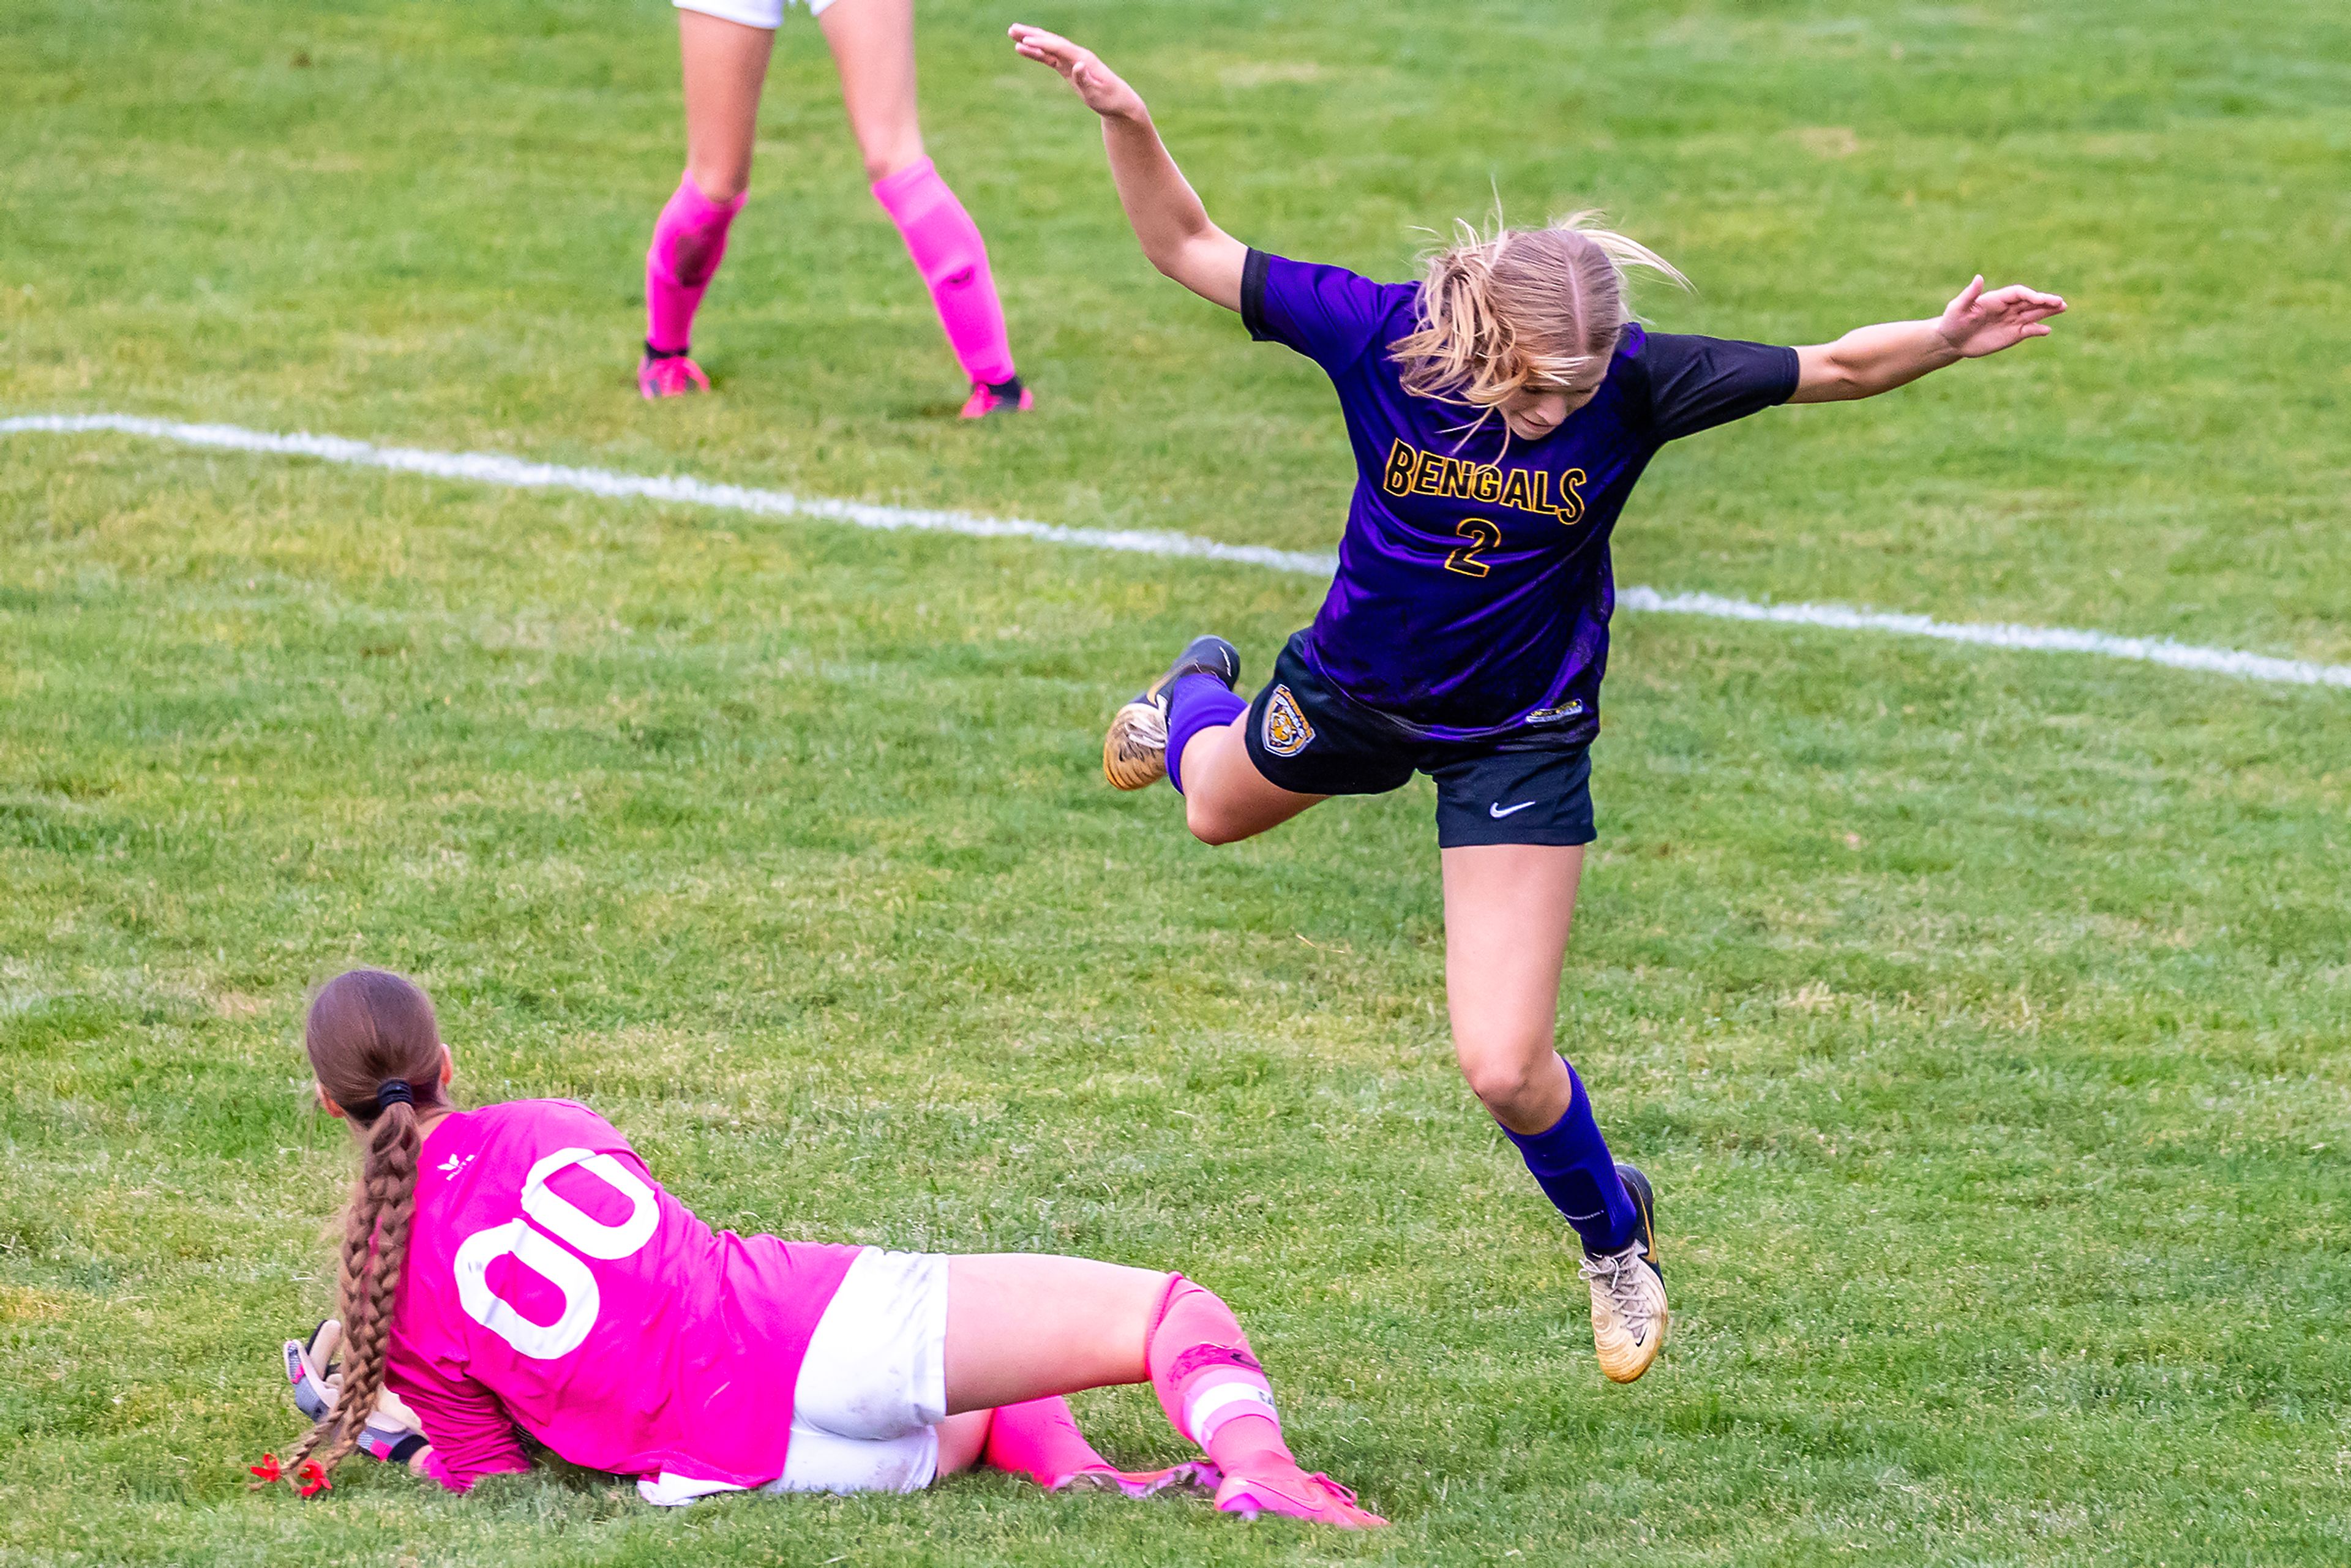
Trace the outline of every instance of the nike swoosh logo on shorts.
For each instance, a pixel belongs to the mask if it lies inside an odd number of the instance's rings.
[[[1528,800],[1505,808],[1499,803],[1489,804],[1489,815],[1494,819],[1499,820],[1538,804],[1536,800]]]

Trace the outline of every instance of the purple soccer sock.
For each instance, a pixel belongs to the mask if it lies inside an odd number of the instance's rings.
[[[1179,769],[1185,747],[1200,730],[1228,724],[1248,709],[1249,702],[1213,674],[1196,672],[1178,677],[1169,694],[1168,731],[1165,764],[1169,780],[1179,794],[1184,791]]]
[[[1573,1092],[1569,1109],[1552,1128],[1537,1134],[1522,1134],[1504,1127],[1540,1186],[1579,1235],[1587,1252],[1603,1253],[1617,1251],[1635,1239],[1638,1219],[1634,1204],[1615,1171],[1614,1162],[1594,1120],[1585,1088],[1571,1065],[1565,1063]]]

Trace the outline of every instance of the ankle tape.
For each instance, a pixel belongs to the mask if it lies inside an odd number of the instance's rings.
[[[1222,1383],[1202,1391],[1186,1402],[1186,1416],[1192,1440],[1205,1448],[1213,1441],[1217,1431],[1233,1419],[1248,1416],[1260,1416],[1280,1426],[1280,1417],[1270,1391],[1255,1382],[1236,1382]]]

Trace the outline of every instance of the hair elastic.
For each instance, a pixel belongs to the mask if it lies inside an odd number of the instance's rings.
[[[390,1080],[381,1085],[376,1094],[376,1107],[379,1114],[393,1103],[414,1104],[414,1095],[411,1083],[401,1080]]]

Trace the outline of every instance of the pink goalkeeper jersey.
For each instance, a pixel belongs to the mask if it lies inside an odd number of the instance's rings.
[[[754,1488],[783,1475],[797,1376],[811,1333],[859,1249],[712,1231],[655,1182],[624,1139],[599,1115],[570,1101],[515,1101],[445,1117],[424,1142],[411,1249],[396,1301],[387,1384],[412,1406],[434,1450],[426,1469],[457,1490],[489,1474],[528,1468],[514,1430],[517,1426],[572,1463],[613,1473],[675,1475]]]

